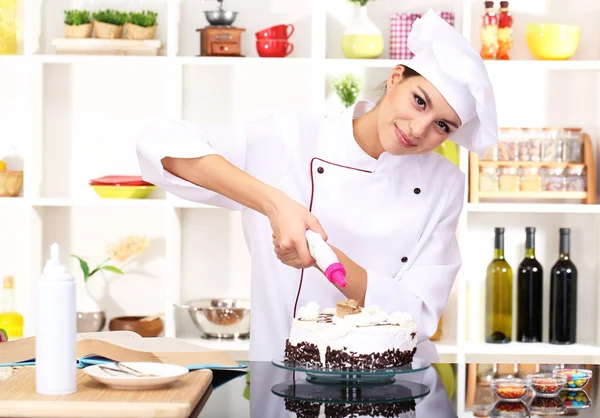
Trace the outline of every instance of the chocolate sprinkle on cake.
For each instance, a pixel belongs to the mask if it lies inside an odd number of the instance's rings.
[[[325,417],[330,418],[355,417],[359,416],[380,417],[392,418],[416,410],[416,402],[412,400],[400,402],[396,403],[366,404],[325,404]],[[286,410],[296,414],[297,418],[318,418],[320,411],[320,404],[316,402],[301,401],[286,399],[285,404]]]
[[[315,402],[302,401],[287,399],[285,399],[285,406],[286,410],[290,412],[295,413],[298,418],[318,418],[320,413],[320,404]]]
[[[285,361],[305,365],[322,367],[323,366],[321,361],[319,351],[317,345],[310,343],[302,342],[295,346],[292,345],[288,339],[285,346]]]
[[[349,353],[339,350],[332,350],[328,345],[325,356],[325,367],[330,369],[353,370],[366,370],[392,368],[400,367],[406,364],[411,363],[416,351],[416,347],[411,350],[390,349],[380,353],[364,354]]]

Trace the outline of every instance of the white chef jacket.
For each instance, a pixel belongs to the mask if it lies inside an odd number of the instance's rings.
[[[301,270],[290,267],[279,261],[273,251],[272,232],[268,218],[224,197],[180,178],[163,169],[161,159],[167,156],[191,158],[219,154],[254,177],[285,192],[289,197],[306,206],[319,220],[328,236],[328,242],[342,251],[366,270],[368,279],[364,306],[377,305],[388,314],[397,311],[409,312],[417,326],[417,356],[434,361],[438,360],[434,346],[428,340],[436,330],[461,263],[461,258],[455,232],[464,197],[464,174],[450,161],[434,152],[419,155],[395,156],[385,153],[376,160],[365,153],[354,139],[352,120],[373,108],[375,103],[361,101],[335,116],[324,119],[295,112],[279,112],[258,120],[228,124],[194,124],[184,121],[161,121],[151,123],[140,135],[136,146],[142,178],[175,195],[188,200],[242,211],[243,232],[251,255],[251,322],[249,359],[269,361],[283,354],[293,318],[300,307],[315,300],[322,309],[335,306],[337,301],[347,299],[315,268]]]

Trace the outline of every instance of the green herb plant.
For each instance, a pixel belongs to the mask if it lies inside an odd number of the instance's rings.
[[[92,20],[89,11],[85,10],[79,10],[74,9],[70,10],[64,10],[64,24],[71,26],[77,26],[91,23]]]
[[[107,9],[105,10],[101,10],[93,13],[94,20],[100,22],[119,26],[124,25],[127,21],[128,14],[127,13],[111,9]]]
[[[360,85],[358,77],[351,73],[348,73],[335,79],[333,83],[334,88],[338,96],[346,108],[347,108],[354,104],[360,92]]]
[[[375,1],[373,0],[348,0],[349,2],[357,4],[361,6],[365,6],[369,1]]]
[[[130,12],[127,17],[127,23],[128,23],[142,27],[154,27],[157,23],[157,12],[146,10],[141,12]]]
[[[87,282],[89,278],[93,276],[96,273],[101,270],[106,270],[115,273],[123,275],[124,274],[122,270],[114,266],[108,265],[105,264],[112,259],[108,258],[98,265],[97,267],[90,271],[89,263],[80,257],[72,254],[71,257],[76,258],[79,262],[83,275],[84,282]]]

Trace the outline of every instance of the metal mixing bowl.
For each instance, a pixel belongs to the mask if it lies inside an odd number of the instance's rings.
[[[211,26],[231,26],[235,20],[237,16],[238,12],[222,10],[217,10],[213,11],[204,11],[207,20]]]
[[[215,298],[217,299],[205,299],[191,300],[181,304],[175,304],[175,306],[188,311],[192,320],[196,326],[205,337],[212,338],[232,339],[235,338],[248,338],[250,333],[250,301],[247,300]]]

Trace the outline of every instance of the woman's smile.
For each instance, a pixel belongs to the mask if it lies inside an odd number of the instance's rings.
[[[398,141],[403,147],[408,148],[412,148],[418,146],[410,140],[409,140],[407,136],[398,126],[394,125],[395,127],[395,131]]]

